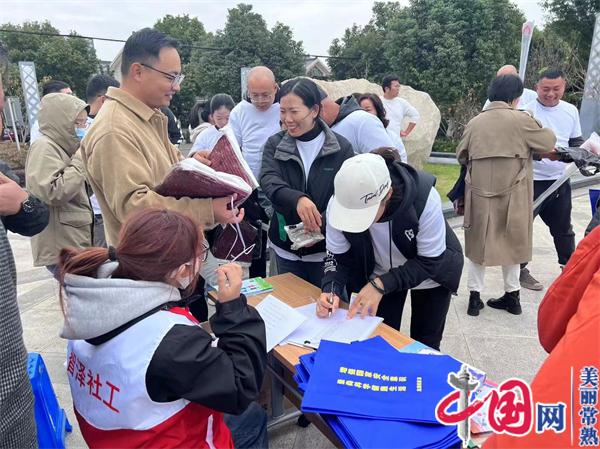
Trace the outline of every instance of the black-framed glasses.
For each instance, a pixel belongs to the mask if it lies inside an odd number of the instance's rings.
[[[203,237],[202,244],[202,250],[201,262],[206,262],[207,258],[208,258],[209,248],[209,244],[205,237],[204,239]]]
[[[157,72],[163,75],[172,82],[172,87],[179,86],[180,86],[184,79],[185,79],[185,75],[183,74],[174,75],[170,73],[157,69],[154,67],[150,65],[144,63],[140,63],[142,66]]]

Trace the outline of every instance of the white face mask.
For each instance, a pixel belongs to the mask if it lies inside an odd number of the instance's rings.
[[[179,287],[181,290],[185,290],[192,282],[193,281],[195,276],[194,276],[191,275],[186,278],[180,279],[178,281]]]
[[[186,277],[179,277],[181,272],[188,267],[192,267],[193,262],[189,262],[181,266],[173,272],[172,277],[178,279],[176,280],[179,289],[184,290],[194,281],[199,272],[200,265],[200,261],[196,259],[196,267],[198,270],[195,274],[190,274]]]

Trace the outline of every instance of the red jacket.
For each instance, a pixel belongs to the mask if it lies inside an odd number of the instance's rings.
[[[543,299],[538,312],[538,330],[541,344],[550,353],[531,384],[534,404],[539,402],[548,404],[562,402],[566,403],[565,431],[559,434],[551,430],[537,434],[534,427],[530,433],[523,437],[515,437],[507,435],[495,435],[486,442],[483,448],[556,448],[579,447],[579,431],[581,424],[578,414],[581,407],[578,394],[579,376],[582,367],[590,365],[600,369],[600,227],[599,226],[580,243],[560,276],[552,285]],[[573,405],[571,401],[571,371],[573,375]]]

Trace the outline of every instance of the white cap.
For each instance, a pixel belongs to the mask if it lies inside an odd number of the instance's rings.
[[[384,159],[380,155],[365,153],[353,157],[345,161],[336,175],[334,181],[334,191],[327,219],[330,225],[339,230],[354,233],[359,233],[368,229],[374,221],[380,204],[391,188],[391,178]]]

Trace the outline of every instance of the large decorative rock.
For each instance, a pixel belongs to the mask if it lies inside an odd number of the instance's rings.
[[[408,155],[410,164],[416,168],[421,169],[430,156],[431,150],[439,128],[441,116],[439,109],[428,94],[403,85],[398,96],[410,102],[420,112],[420,120],[413,131],[408,137],[403,139]],[[364,79],[351,79],[331,82],[313,79],[322,88],[335,100],[341,97],[356,93],[374,93],[381,96],[383,92],[381,86]],[[404,123],[403,128],[408,124]]]

